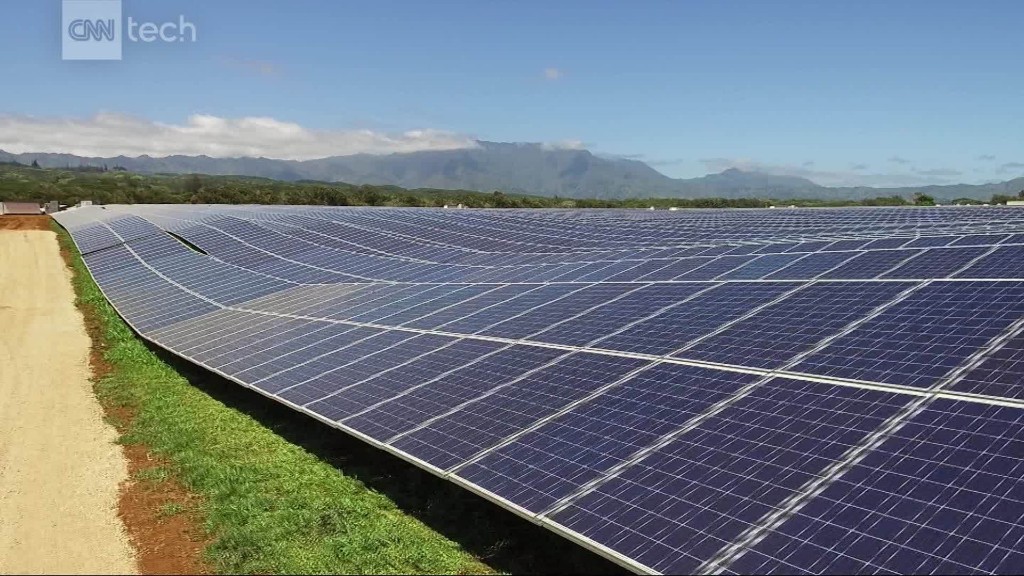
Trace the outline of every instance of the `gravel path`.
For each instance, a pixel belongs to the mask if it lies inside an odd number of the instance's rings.
[[[127,466],[114,429],[103,421],[101,408],[93,394],[89,380],[89,339],[75,304],[69,273],[61,258],[54,233],[47,231],[5,230],[0,225],[0,573],[135,573],[135,557],[117,513],[119,485],[127,478]]]

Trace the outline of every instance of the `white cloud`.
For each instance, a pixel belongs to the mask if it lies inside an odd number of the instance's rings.
[[[865,173],[864,171],[818,170],[803,166],[765,163],[749,159],[717,158],[700,160],[710,172],[720,172],[729,168],[736,168],[744,171],[757,172],[775,175],[794,176],[805,178],[820,185],[834,187],[868,186],[877,187],[894,187],[957,183],[944,177],[931,175],[908,173]]]
[[[548,80],[555,81],[560,79],[564,77],[564,71],[558,68],[553,67],[549,67],[544,70],[544,77]]]
[[[582,150],[587,148],[586,143],[580,140],[570,139],[551,142],[545,142],[541,145],[543,149],[550,150]]]
[[[198,114],[190,116],[184,124],[167,124],[117,113],[101,113],[89,118],[43,118],[0,114],[0,149],[13,153],[40,152],[68,153],[85,156],[133,156],[206,155],[214,157],[264,157],[280,159],[301,160],[360,153],[381,154],[427,150],[444,150],[476,147],[476,140],[466,135],[432,129],[412,130],[396,134],[365,130],[316,130],[266,117],[225,118]]]

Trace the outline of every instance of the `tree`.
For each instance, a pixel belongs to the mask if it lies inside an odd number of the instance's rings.
[[[40,168],[40,164],[39,166],[38,160],[33,160],[31,166],[32,168],[36,168],[36,169]],[[1024,194],[1024,191],[1022,191],[1022,194]]]
[[[914,204],[918,206],[935,206],[935,201],[933,197],[929,195],[919,192],[914,194],[913,199]]]
[[[183,184],[183,188],[185,193],[190,196],[198,194],[203,186],[202,180],[198,174],[192,174],[186,178]]]
[[[954,199],[951,203],[955,205],[981,205],[983,202],[980,200],[972,198],[962,197],[964,198],[960,198]]]

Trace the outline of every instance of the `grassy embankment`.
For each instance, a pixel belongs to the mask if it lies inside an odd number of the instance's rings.
[[[75,293],[108,369],[95,384],[96,393],[108,413],[131,413],[127,422],[118,422],[124,445],[142,445],[165,464],[165,469],[148,471],[146,480],[169,477],[195,495],[196,516],[208,535],[205,561],[218,573],[298,573],[321,572],[370,573],[470,573],[508,571],[606,570],[595,558],[553,535],[507,513],[454,486],[238,386],[188,365],[147,345],[124,323],[97,288],[67,233],[54,225],[73,269]],[[168,514],[181,512],[176,504]]]

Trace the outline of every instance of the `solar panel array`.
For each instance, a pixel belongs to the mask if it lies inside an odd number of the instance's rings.
[[[1002,207],[663,211],[499,211],[363,208],[138,205],[87,208],[59,214],[108,300],[142,336],[174,353],[436,473],[639,572],[688,573],[807,572],[1024,573],[1024,209]]]

